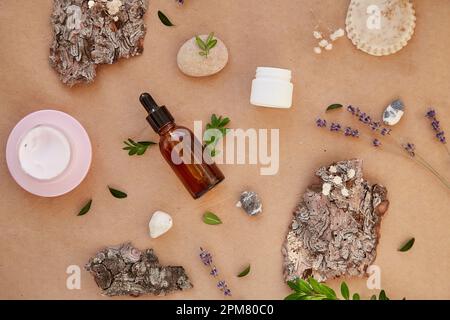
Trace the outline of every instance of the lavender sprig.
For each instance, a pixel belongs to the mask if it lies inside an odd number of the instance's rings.
[[[434,109],[430,108],[427,112],[425,116],[431,121],[431,126],[432,128],[435,132],[435,136],[440,143],[445,144],[447,143],[444,131],[441,129],[440,124],[436,116],[436,112]]]
[[[354,116],[358,117],[358,120],[364,124],[370,126],[371,130],[376,131],[382,134],[383,136],[388,135],[391,133],[391,129],[385,127],[381,125],[381,122],[377,121],[373,121],[371,116],[366,113],[362,111],[357,107],[355,107],[351,105],[350,105],[348,106],[347,107],[347,111],[351,113]]]
[[[332,122],[330,125],[329,130],[333,132],[341,132],[345,135],[343,136],[354,137],[359,137],[359,132],[357,129],[353,129],[350,127],[345,127],[344,131],[343,129],[342,131],[342,126],[338,123]],[[327,124],[326,120],[319,118],[316,121],[316,126],[322,128],[327,128]]]
[[[362,111],[357,107],[349,105],[347,107],[347,111],[357,118],[361,122],[369,127],[373,131],[378,133],[385,137],[390,136],[400,148],[407,152],[411,159],[412,159],[427,169],[433,174],[450,190],[450,183],[421,156],[417,154],[416,149],[414,144],[409,142],[403,144],[391,136],[391,129],[382,126],[380,122],[371,120],[373,119],[366,113]],[[432,120],[431,125],[436,134],[436,138],[447,147],[447,150],[450,156],[450,151],[445,143],[446,143],[444,132],[441,130],[439,122],[436,118],[436,111],[432,109],[426,113],[426,117]],[[342,132],[346,136],[360,137],[357,129],[355,130],[350,127],[346,127],[343,131],[341,124],[333,122],[329,125],[329,130],[333,132]],[[320,118],[316,120],[316,125],[321,128],[328,128],[326,120]],[[379,147],[383,144],[379,139],[376,138],[372,140],[372,145],[375,147]]]
[[[210,275],[216,278],[220,275],[215,265],[213,265],[213,261],[212,256],[207,250],[204,250],[201,246],[200,248],[200,252],[199,256],[201,260],[204,265],[209,267],[210,269]],[[227,283],[223,280],[219,280],[217,284],[217,287],[222,291],[225,296],[231,296],[231,291],[228,287]]]
[[[426,168],[438,178],[446,187],[450,189],[450,183],[437,171],[422,157],[418,154],[417,155],[416,149],[414,144],[408,142],[402,145],[405,151],[410,155],[412,159]]]

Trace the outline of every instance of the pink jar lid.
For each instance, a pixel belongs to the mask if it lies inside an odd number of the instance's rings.
[[[80,184],[88,173],[90,167],[92,155],[92,149],[89,137],[87,133],[80,123],[73,117],[63,112],[55,110],[42,110],[31,113],[20,120],[11,132],[8,139],[6,147],[6,159],[8,168],[13,178],[22,188],[31,193],[39,196],[48,197],[54,197],[62,195],[72,190]],[[58,130],[64,134],[70,143],[71,151],[71,158],[68,167],[59,175],[53,179],[49,180],[39,180],[25,173],[20,164],[19,157],[19,146],[22,139],[29,131],[39,125],[48,125]]]

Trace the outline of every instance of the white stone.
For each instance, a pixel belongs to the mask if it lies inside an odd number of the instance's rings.
[[[321,39],[323,40],[319,41],[319,46],[321,47],[325,47],[330,43],[325,39]]]
[[[314,52],[317,54],[321,54],[322,51],[320,47],[314,47]]]
[[[330,193],[332,185],[329,183],[324,183],[322,186],[322,194],[326,196],[328,196]]]
[[[395,100],[389,105],[388,106],[383,113],[383,122],[388,125],[392,126],[398,123],[402,117],[404,113],[404,107],[403,103],[399,100]]]
[[[329,171],[332,173],[337,173],[337,170],[336,166],[330,166]]]
[[[317,39],[322,39],[322,35],[321,32],[317,31],[314,31],[313,34],[314,38]]]
[[[196,77],[200,77],[212,75],[222,70],[226,65],[228,61],[228,51],[224,43],[219,38],[215,37],[213,38],[217,40],[217,44],[209,52],[208,56],[200,55],[201,50],[197,44],[194,36],[182,45],[177,54],[177,63],[180,70],[186,75]],[[205,42],[208,36],[208,35],[200,35],[199,37]]]
[[[167,232],[172,227],[173,223],[173,221],[170,215],[162,211],[155,211],[150,220],[149,225],[150,237],[152,238],[156,238]]]
[[[333,46],[330,42],[329,44],[325,46],[325,49],[329,51],[332,50]]]

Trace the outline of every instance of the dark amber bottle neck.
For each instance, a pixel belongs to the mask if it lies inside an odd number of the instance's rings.
[[[169,123],[168,123],[161,128],[158,132],[159,135],[161,136],[166,134],[174,128],[176,127],[176,126],[175,122],[171,122]]]

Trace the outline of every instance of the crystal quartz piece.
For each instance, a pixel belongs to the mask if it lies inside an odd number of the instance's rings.
[[[152,216],[152,217],[149,223],[149,227],[150,237],[153,238],[157,238],[165,233],[169,230],[170,230],[173,224],[173,221],[170,215],[162,211],[156,211]]]
[[[334,163],[330,166],[324,166],[317,170],[316,175],[320,178],[321,184],[311,186],[306,190],[295,210],[282,251],[284,258],[283,266],[285,280],[291,280],[298,277],[305,279],[311,275],[319,281],[324,281],[341,276],[360,276],[365,275],[367,267],[373,263],[376,255],[376,247],[378,243],[381,218],[388,208],[387,191],[383,186],[370,183],[363,179],[362,160],[353,159]]]
[[[240,201],[235,205],[238,207],[242,207],[247,214],[251,216],[257,215],[257,214],[262,212],[262,203],[257,193],[252,191],[243,191],[240,196]]]
[[[398,123],[402,117],[404,113],[404,105],[401,100],[395,100],[389,105],[388,105],[383,114],[383,122],[388,125],[392,126]]]
[[[53,29],[53,39],[50,49],[50,64],[58,72],[62,82],[70,86],[83,82],[88,83],[93,81],[96,75],[96,68],[98,64],[111,64],[122,58],[127,58],[141,54],[143,50],[143,45],[146,29],[143,18],[148,6],[148,0],[112,0],[108,1],[98,0],[54,0],[53,11],[51,18]]]
[[[151,248],[143,251],[133,247],[131,243],[124,243],[117,246],[108,247],[100,251],[86,263],[85,269],[93,275],[96,283],[102,290],[102,294],[108,296],[121,296],[126,295],[135,296],[139,296],[143,294],[164,295],[168,294],[174,291],[190,289],[192,285],[183,267],[179,266],[162,266]]]

